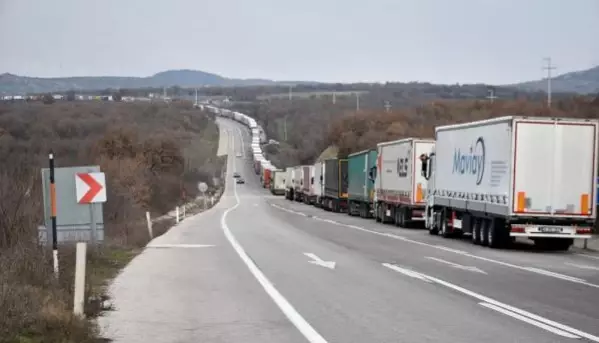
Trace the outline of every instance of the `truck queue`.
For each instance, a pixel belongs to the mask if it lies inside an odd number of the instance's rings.
[[[255,171],[260,177],[262,185],[276,195],[284,195],[286,199],[320,207],[326,211],[341,212],[403,227],[420,223],[432,234],[447,238],[469,235],[474,244],[496,248],[504,248],[518,237],[526,237],[544,249],[567,250],[573,243],[573,239],[590,239],[597,212],[597,170],[599,150],[599,119],[588,119],[508,116],[460,124],[435,127],[435,137],[415,137],[379,143],[373,149],[352,153],[346,157],[326,159],[313,164],[277,169],[259,153],[259,138],[253,138]]]

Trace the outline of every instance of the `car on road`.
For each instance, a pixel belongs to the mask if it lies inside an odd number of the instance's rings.
[[[237,172],[236,171],[233,175],[234,178],[240,178],[240,174]]]
[[[244,184],[245,182],[246,181],[242,178],[238,178],[236,181],[237,184]]]

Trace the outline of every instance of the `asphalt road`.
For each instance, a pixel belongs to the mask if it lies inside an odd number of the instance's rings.
[[[599,256],[569,253],[540,253],[521,245],[512,251],[494,250],[473,245],[466,240],[450,240],[430,235],[422,230],[399,228],[345,215],[325,212],[317,208],[273,196],[260,186],[249,159],[249,133],[232,121],[220,120],[222,133],[219,154],[229,153],[227,186],[222,200],[214,209],[186,220],[158,239],[128,266],[116,280],[111,289],[116,310],[101,320],[106,334],[117,342],[448,342],[546,342],[599,341]],[[247,182],[237,186],[231,176],[234,171],[240,172]],[[244,156],[237,158],[236,152],[244,152]]]

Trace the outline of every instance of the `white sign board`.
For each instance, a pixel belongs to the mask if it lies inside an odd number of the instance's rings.
[[[94,172],[92,173],[77,173],[75,176],[76,195],[77,203],[80,204],[103,203],[107,201],[106,188],[105,174],[101,172]]]

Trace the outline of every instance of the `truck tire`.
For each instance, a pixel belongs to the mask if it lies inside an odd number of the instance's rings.
[[[354,216],[353,206],[353,202],[352,201],[348,201],[348,207],[347,214],[350,216]]]
[[[335,199],[333,200],[331,200],[331,208],[332,212],[338,213],[339,211],[339,205],[337,200]]]
[[[480,245],[484,246],[488,246],[488,240],[489,232],[491,229],[492,220],[484,218],[482,220],[481,218],[480,231]]]
[[[487,233],[487,242],[489,247],[499,249],[504,248],[508,244],[509,238],[509,234],[505,225],[504,221],[497,219],[492,219],[490,227]]]
[[[449,238],[453,236],[452,235],[453,232],[449,230],[447,217],[444,212],[441,220],[441,225],[440,232],[441,236],[445,238]]]
[[[472,220],[472,243],[478,246],[481,242],[481,232],[482,220],[483,219],[474,217]]]
[[[378,204],[375,206],[374,215],[376,222],[380,222],[382,221],[381,216],[381,208],[380,204]]]
[[[406,219],[407,215],[406,211],[407,212],[406,208],[401,207],[397,207],[395,212],[396,216],[395,217],[395,225],[399,227],[406,228],[407,228],[407,221]]]

